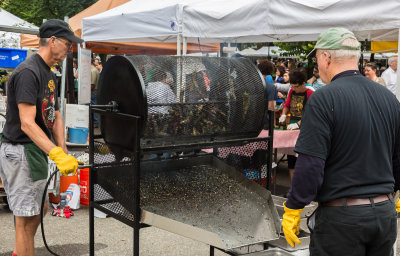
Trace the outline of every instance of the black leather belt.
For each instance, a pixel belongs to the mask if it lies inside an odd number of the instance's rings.
[[[371,204],[371,200],[375,203],[383,202],[384,201],[388,200],[393,197],[392,196],[391,194],[380,195],[372,198],[341,198],[326,202],[321,203],[324,206],[345,206],[344,202],[345,204],[346,202],[347,206],[364,205]]]

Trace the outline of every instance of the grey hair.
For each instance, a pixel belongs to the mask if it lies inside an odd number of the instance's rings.
[[[389,65],[394,61],[396,60],[394,59],[399,57],[396,55],[397,56],[392,56],[388,59],[388,63]]]
[[[39,46],[47,46],[49,42],[50,38],[40,38],[39,41]]]
[[[352,50],[341,49],[337,50],[324,50],[330,54],[332,59],[334,59],[339,62],[343,60],[356,59],[358,60],[360,58],[361,54],[360,50]],[[356,40],[351,38],[346,38],[348,39],[343,40],[342,45],[354,48],[356,48],[360,47],[360,43]]]

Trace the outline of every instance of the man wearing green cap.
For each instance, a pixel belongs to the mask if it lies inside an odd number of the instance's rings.
[[[299,155],[287,201],[284,204],[284,211],[282,225],[286,240],[292,247],[300,241],[298,237],[301,212],[307,204],[314,200],[320,205],[315,212],[314,225],[309,225],[311,232],[310,255],[393,255],[392,249],[397,233],[397,222],[396,205],[391,194],[400,187],[400,103],[389,90],[362,76],[358,70],[358,60],[360,56],[360,44],[352,32],[343,28],[332,28],[321,33],[314,49],[310,54],[316,57],[321,78],[327,85],[313,93],[308,102],[303,115],[300,133],[295,149]]]

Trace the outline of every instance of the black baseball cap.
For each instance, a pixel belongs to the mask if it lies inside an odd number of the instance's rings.
[[[61,20],[56,19],[52,19],[45,22],[40,26],[39,31],[38,37],[43,38],[49,38],[52,36],[63,38],[65,38],[72,42],[77,43],[81,43],[85,40],[83,40],[78,37],[76,37],[72,31],[67,23]]]

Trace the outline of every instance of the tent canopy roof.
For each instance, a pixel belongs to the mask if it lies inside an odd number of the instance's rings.
[[[97,14],[102,13],[110,9],[114,8],[123,4],[130,1],[131,0],[100,0],[95,3],[79,13],[69,19],[69,24],[76,36],[81,37],[82,27],[82,19],[86,17],[92,16]]]
[[[161,44],[152,43],[154,44],[138,43],[132,43],[121,41],[117,42],[87,42],[86,47],[90,48],[94,52],[98,53],[119,54],[123,53],[126,54],[155,54],[159,55],[168,54],[176,54],[176,43]],[[82,19],[86,17],[98,14],[107,13],[119,8],[118,6],[122,7],[124,3],[131,2],[128,0],[99,0],[99,1],[69,19],[69,24],[76,36],[81,37],[82,27]],[[211,44],[201,44],[200,47],[197,41],[195,44],[188,45],[188,52],[219,52],[219,45]],[[21,35],[21,45],[25,47],[38,47],[38,39],[36,36],[28,35]],[[153,1],[148,1],[148,8],[153,5]],[[168,0],[164,1],[168,3]],[[117,28],[113,29],[117,31]]]
[[[180,34],[187,38],[188,42],[243,42],[305,41],[315,41],[320,33],[330,27],[338,26],[345,27],[354,32],[359,40],[397,41],[400,24],[400,2],[396,0],[386,0],[384,5],[374,0],[322,0],[315,2],[304,0],[231,0],[227,1],[215,0],[205,0],[200,2],[195,0],[132,0],[118,7],[97,15],[82,19],[83,32],[82,36],[84,40],[91,41],[138,42],[176,42],[176,38]]]
[[[0,9],[0,30],[3,31],[13,32],[20,33],[24,33],[37,34],[38,32],[38,27],[33,25],[14,15],[1,8]]]
[[[34,28],[38,29],[38,27],[33,25],[14,15],[1,8],[0,9],[0,23],[1,25],[12,26],[16,26],[24,28]]]

